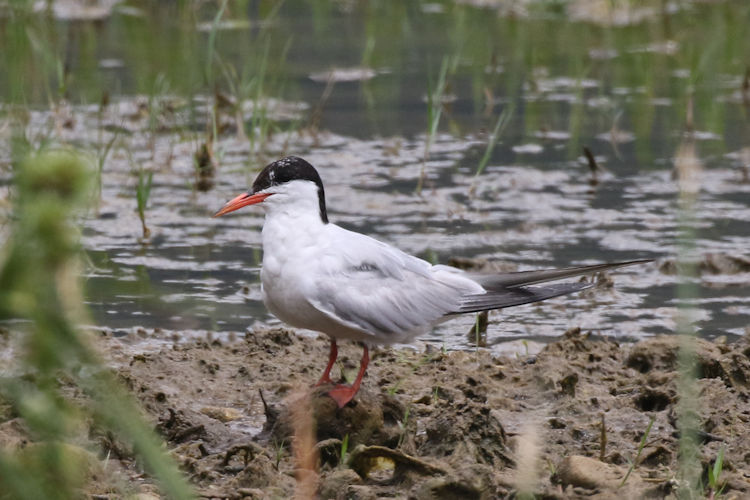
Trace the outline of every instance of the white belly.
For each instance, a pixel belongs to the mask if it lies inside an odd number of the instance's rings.
[[[325,314],[312,305],[300,288],[296,286],[297,281],[289,278],[291,274],[288,269],[277,274],[269,270],[264,258],[264,265],[261,271],[263,301],[267,309],[275,316],[290,326],[312,330],[327,334],[333,338],[360,341],[373,341],[372,335],[346,326]]]
[[[317,220],[307,220],[303,217],[288,218],[274,217],[273,220],[266,219],[263,229],[263,246],[264,252],[261,273],[262,291],[263,301],[269,312],[290,326],[318,331],[335,338],[364,341],[373,338],[369,334],[347,327],[319,310],[310,301],[311,291],[315,290],[315,280],[325,279],[325,272],[317,265],[321,260],[321,255],[327,253],[326,245],[332,244],[325,234],[326,228]],[[294,224],[295,230],[289,231],[289,224]]]

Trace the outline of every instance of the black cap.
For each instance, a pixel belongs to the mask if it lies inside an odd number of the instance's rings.
[[[324,187],[321,179],[318,173],[314,167],[304,159],[293,156],[287,156],[271,163],[262,170],[254,181],[251,192],[256,193],[273,186],[279,185],[296,180],[306,180],[314,183],[318,186],[319,207],[321,220],[325,223],[328,223],[325,201]]]

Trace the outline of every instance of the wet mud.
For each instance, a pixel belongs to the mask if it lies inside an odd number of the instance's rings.
[[[674,496],[679,484],[677,477],[679,436],[676,417],[679,337],[660,336],[627,345],[572,329],[536,354],[498,357],[485,350],[464,351],[376,349],[361,392],[342,410],[325,394],[325,387],[311,388],[327,360],[327,339],[301,336],[285,329],[264,329],[230,343],[209,339],[171,345],[137,355],[119,338],[105,334],[99,341],[121,379],[135,396],[202,498],[287,498],[306,490],[322,498],[499,498],[515,496],[520,489],[547,498],[660,498]],[[696,353],[699,419],[699,451],[704,477],[723,447],[724,463],[720,478],[727,498],[748,498],[750,484],[750,344],[744,339],[730,344],[698,340]],[[159,492],[131,454],[115,437],[90,430],[88,443],[74,453],[78,460],[88,463],[88,495],[109,499],[114,484],[150,499]],[[20,423],[12,419],[0,425],[2,446],[31,447]],[[356,345],[342,345],[339,366],[348,377],[355,373],[361,350]],[[638,457],[639,444],[653,417],[654,423]],[[636,465],[623,483],[631,462]],[[98,457],[85,449],[100,449]]]

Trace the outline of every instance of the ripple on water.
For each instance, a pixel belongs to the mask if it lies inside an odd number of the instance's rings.
[[[604,149],[597,152],[597,161],[608,166],[595,188],[589,184],[587,163],[564,152],[571,135],[569,130],[530,130],[516,145],[500,143],[480,177],[474,175],[487,141],[485,136],[456,137],[440,132],[430,141],[428,161],[424,161],[427,135],[362,140],[324,131],[294,137],[294,153],[305,157],[319,168],[325,183],[331,219],[412,252],[445,262],[452,256],[475,256],[507,262],[526,269],[641,257],[667,259],[676,253],[680,217],[671,157],[656,158],[650,170],[623,174],[618,157]],[[103,170],[101,206],[83,218],[83,244],[93,261],[86,270],[88,299],[101,325],[121,329],[138,325],[165,329],[156,339],[133,338],[133,342],[171,342],[174,335],[189,338],[211,331],[218,335],[242,331],[253,322],[279,324],[262,307],[258,279],[263,211],[250,209],[218,220],[209,216],[226,201],[246,189],[265,160],[250,159],[250,144],[231,133],[213,143],[221,158],[214,189],[206,193],[193,189],[195,140],[174,132],[190,122],[187,114],[178,112],[168,118],[161,133],[151,134],[138,97],[113,103],[107,110],[104,122],[124,129]],[[676,304],[671,301],[678,278],[660,273],[655,265],[613,272],[617,290],[559,298],[539,306],[525,306],[493,313],[489,331],[493,350],[511,339],[541,339],[560,335],[571,325],[610,335],[628,338],[675,331]],[[750,241],[746,221],[750,220],[750,184],[741,181],[750,153],[744,148],[715,157],[703,170],[694,226],[696,255],[719,251],[728,255],[746,254]],[[703,335],[740,334],[748,323],[748,273],[704,275],[696,282],[705,300],[695,302],[696,323]],[[99,138],[85,124],[95,123],[99,106],[69,107],[73,126],[61,131],[61,140],[95,146]],[[440,326],[424,338],[456,349],[472,346],[466,335],[474,322],[472,314]],[[153,236],[143,243],[134,190],[141,167],[154,172],[154,183],[145,218]],[[579,80],[540,76],[540,89],[533,98],[571,100]],[[305,105],[277,101],[272,104],[278,119],[301,116]],[[269,159],[289,149],[289,135],[279,133],[266,144]],[[631,132],[601,132],[599,139],[625,145],[634,138]],[[30,111],[30,127],[45,127],[51,118],[48,112]],[[591,94],[587,106],[607,110],[610,103]],[[622,88],[611,93],[629,96],[644,89]],[[242,103],[242,114],[251,117],[253,104]],[[698,134],[695,140],[714,140],[710,134]],[[599,82],[586,80],[585,88],[598,88]],[[199,104],[207,109],[212,100],[204,96]],[[103,140],[110,140],[116,132],[105,131]],[[421,177],[424,183],[421,193],[415,190]]]

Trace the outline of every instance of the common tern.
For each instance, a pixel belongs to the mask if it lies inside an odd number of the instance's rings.
[[[227,202],[213,217],[218,217],[249,205],[260,204],[266,213],[262,233],[263,257],[261,271],[262,300],[269,311],[290,326],[322,332],[331,338],[329,361],[317,385],[332,384],[330,373],[338,354],[336,340],[345,339],[362,342],[364,349],[356,379],[352,385],[336,384],[328,393],[340,407],[345,406],[358,391],[369,361],[368,344],[405,343],[428,331],[434,326],[459,314],[497,309],[535,302],[582,290],[593,285],[588,282],[572,282],[535,286],[543,283],[649,261],[637,260],[558,269],[490,274],[471,273],[444,265],[435,265],[368,236],[347,230],[328,221],[323,182],[315,168],[302,158],[291,156],[270,163],[259,173],[251,189]]]

